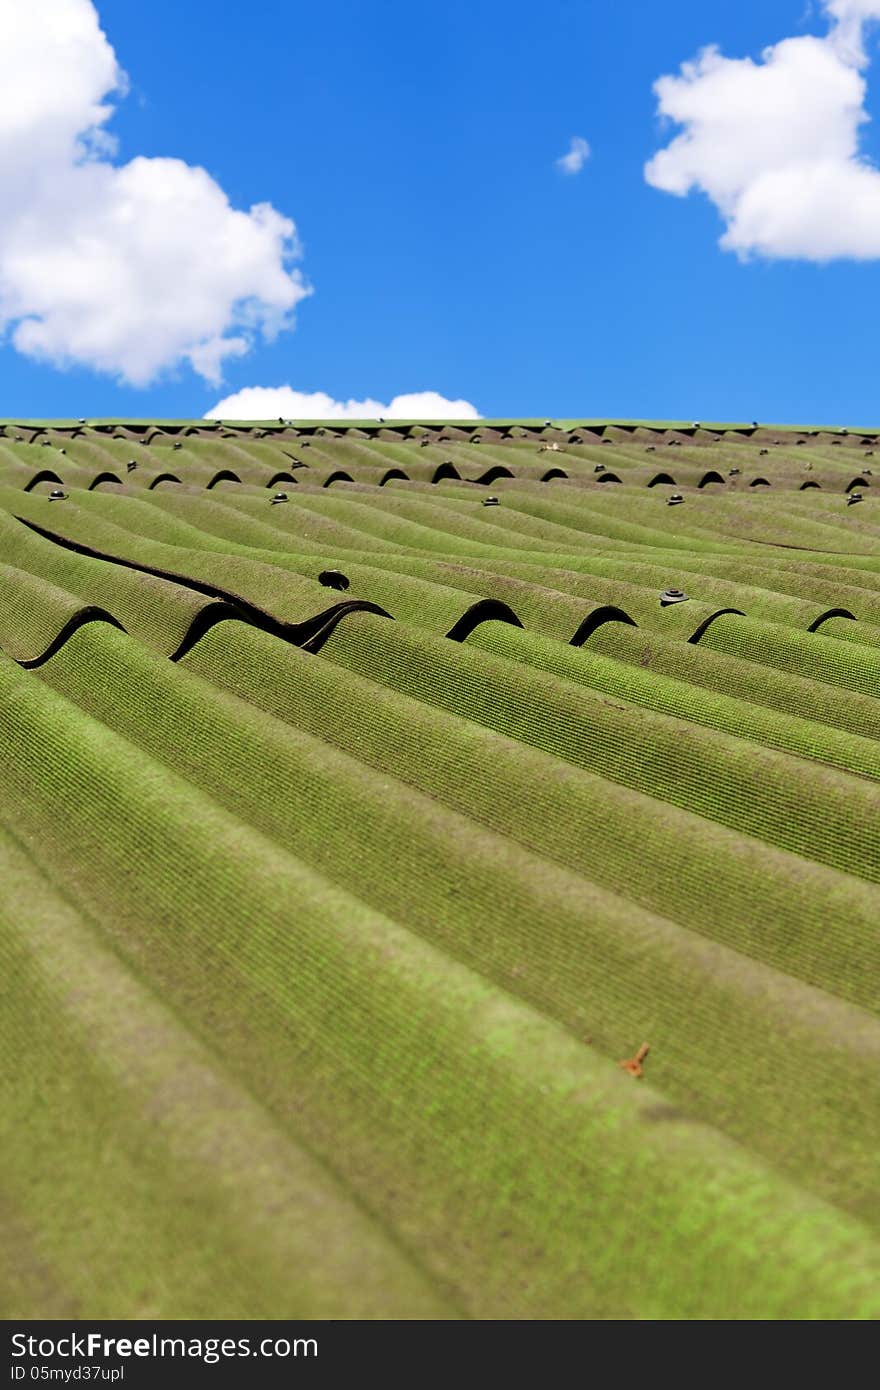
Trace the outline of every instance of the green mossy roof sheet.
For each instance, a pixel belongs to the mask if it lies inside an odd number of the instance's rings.
[[[0,1314],[9,1318],[877,1318],[880,1302],[880,512],[870,431],[683,422],[507,421],[0,421],[0,1019],[2,1132]],[[619,1065],[649,1044],[639,1079]]]

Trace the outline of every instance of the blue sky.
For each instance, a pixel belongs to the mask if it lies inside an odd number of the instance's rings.
[[[874,326],[880,259],[741,258],[718,245],[726,221],[702,191],[680,198],[646,183],[643,167],[677,132],[659,122],[653,83],[714,42],[728,58],[754,57],[783,38],[829,32],[826,16],[796,0],[589,4],[448,0],[442,8],[375,0],[371,3],[227,3],[97,0],[101,24],[131,85],[106,127],[119,139],[114,162],[168,155],[206,169],[238,209],[265,202],[295,221],[303,252],[298,266],[313,292],[296,307],[296,326],[224,363],[222,385],[212,384],[178,360],[143,387],[82,365],[60,367],[3,345],[0,416],[199,416],[242,387],[291,385],[298,391],[389,401],[396,394],[431,390],[470,401],[486,416],[621,416],[880,424]],[[579,173],[567,177],[554,165],[576,134],[588,139],[592,153]],[[867,32],[867,113],[877,111],[879,26]],[[864,156],[880,156],[876,129],[867,127],[860,138]]]

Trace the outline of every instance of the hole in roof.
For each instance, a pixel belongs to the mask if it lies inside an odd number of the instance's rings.
[[[346,575],[338,570],[325,570],[320,573],[318,577],[320,584],[326,587],[341,591],[346,590],[350,587],[350,581]]]

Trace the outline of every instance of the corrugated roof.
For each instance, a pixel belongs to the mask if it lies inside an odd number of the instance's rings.
[[[879,1314],[880,1055],[880,519],[872,465],[878,437],[858,432],[639,422],[274,422],[229,426],[198,422],[7,422],[0,436],[0,819],[4,1169],[0,1190],[0,1306],[8,1317],[850,1318]]]

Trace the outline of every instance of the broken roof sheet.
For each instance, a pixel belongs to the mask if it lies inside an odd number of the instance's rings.
[[[0,1307],[6,1317],[876,1318],[880,1285],[880,1021],[880,520],[873,471],[874,434],[636,422],[274,422],[229,427],[197,422],[7,422],[0,435],[0,941],[4,985]]]

